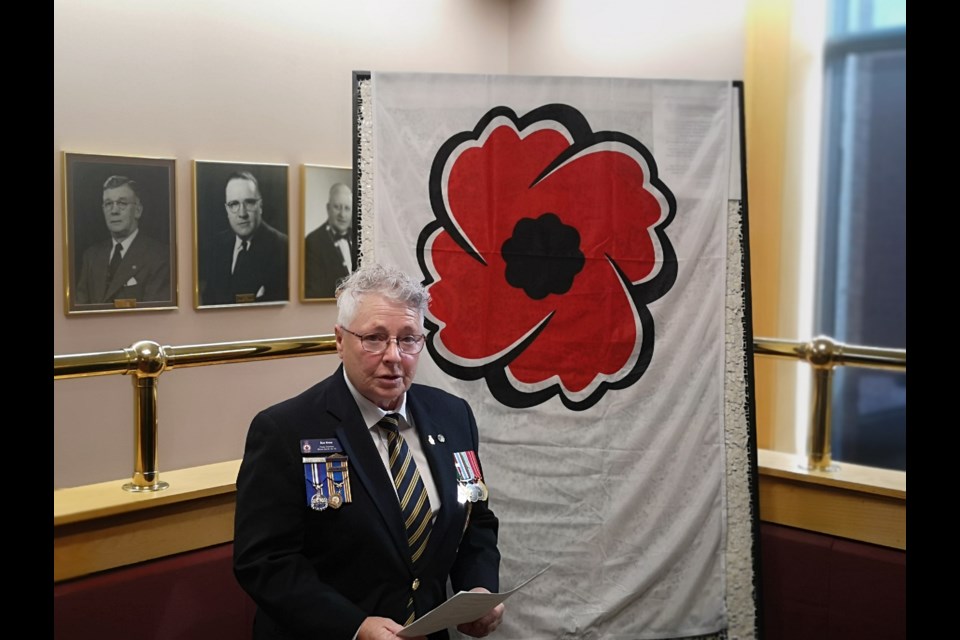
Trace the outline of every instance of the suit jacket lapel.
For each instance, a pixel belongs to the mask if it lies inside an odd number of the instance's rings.
[[[398,500],[393,483],[373,442],[359,410],[343,379],[342,365],[335,374],[336,379],[326,411],[340,422],[336,429],[337,435],[350,461],[350,472],[364,487],[382,516],[385,527],[402,557],[410,564],[410,553]]]

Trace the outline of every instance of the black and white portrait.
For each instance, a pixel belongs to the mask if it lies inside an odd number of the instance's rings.
[[[160,159],[64,153],[64,225],[66,314],[123,310],[168,309],[177,307],[175,231],[175,160]]]
[[[302,254],[302,287],[301,292],[303,300],[332,299],[339,281],[351,273],[357,266],[357,237],[354,221],[354,212],[352,188],[352,170],[344,168],[304,165],[302,177],[304,188],[304,242]]]
[[[197,254],[196,306],[201,307],[230,305],[283,303],[289,300],[288,253],[288,165],[249,164],[195,161],[194,166],[196,192],[195,223]]]

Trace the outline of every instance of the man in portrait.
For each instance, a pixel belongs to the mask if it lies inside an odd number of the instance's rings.
[[[201,304],[208,305],[284,301],[288,299],[288,236],[263,220],[263,201],[256,177],[250,171],[234,172],[226,179],[224,208],[231,228],[219,234],[211,248],[207,270],[208,276],[201,286]]]
[[[355,254],[354,239],[352,232],[352,192],[344,183],[336,183],[330,189],[326,208],[328,216],[327,221],[305,237],[305,298],[332,298],[338,282],[352,272]]]
[[[128,302],[130,307],[145,302],[172,301],[169,256],[169,247],[140,232],[139,223],[144,211],[137,183],[129,177],[114,174],[104,182],[102,196],[102,209],[105,222],[111,238],[93,245],[84,252],[75,294],[75,301],[78,305]]]

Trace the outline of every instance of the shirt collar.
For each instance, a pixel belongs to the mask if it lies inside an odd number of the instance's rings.
[[[334,226],[332,224],[328,223],[327,227],[328,233],[333,241],[337,241],[341,239],[347,240],[348,243],[350,243],[351,237],[350,228],[342,234],[335,230]]]
[[[343,373],[343,377],[348,389],[355,400],[362,415],[366,426],[369,429],[376,425],[384,416],[393,413],[400,414],[408,424],[406,404],[406,393],[402,396],[399,407],[393,411],[385,411],[361,394],[352,384],[344,368]]]
[[[125,255],[127,251],[139,232],[139,229],[136,229],[130,234],[122,240],[118,241],[114,239],[113,245],[115,245],[119,242],[122,246],[122,253]]]

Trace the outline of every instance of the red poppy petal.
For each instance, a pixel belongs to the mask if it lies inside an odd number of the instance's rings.
[[[590,260],[575,281],[573,289],[562,297],[556,313],[536,340],[509,365],[509,372],[518,383],[538,388],[556,375],[566,391],[574,394],[592,390],[602,380],[618,380],[632,368],[632,361],[639,347],[639,323],[633,303],[627,295],[613,266],[607,260]]]
[[[483,265],[463,251],[446,231],[440,231],[432,243],[427,244],[425,255],[432,263],[436,281],[429,288],[431,299],[429,314],[442,328],[439,334],[440,347],[450,361],[465,366],[478,366],[516,344],[554,310],[556,300],[533,301],[521,290],[509,286],[504,278],[505,263],[499,253],[487,253],[483,255],[488,264]]]
[[[449,176],[445,184],[447,210],[454,223],[478,252],[499,252],[502,243],[510,236],[517,221],[524,217],[535,217],[544,211],[538,211],[536,202],[530,203],[532,208],[517,207],[527,196],[531,184],[560,153],[570,145],[564,133],[548,128],[529,133],[522,139],[514,128],[504,125],[494,128],[481,146],[464,146],[448,158]]]
[[[648,276],[656,267],[662,249],[649,229],[665,218],[669,210],[666,199],[650,185],[645,185],[645,164],[641,167],[639,156],[625,145],[614,145],[621,150],[607,150],[608,145],[600,145],[594,150],[566,163],[546,177],[531,190],[528,197],[535,199],[542,211],[555,212],[564,223],[577,228],[581,236],[581,250],[586,257],[602,259],[606,255],[613,258],[632,282],[639,282]],[[632,156],[623,151],[633,152]]]

